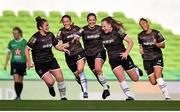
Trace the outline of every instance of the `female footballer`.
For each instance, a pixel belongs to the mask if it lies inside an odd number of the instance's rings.
[[[164,67],[163,60],[163,55],[161,49],[164,48],[165,48],[165,40],[161,33],[157,30],[153,29],[151,29],[149,24],[147,20],[148,19],[141,18],[139,22],[139,24],[143,31],[138,34],[138,41],[140,45],[140,54],[142,55],[144,68],[147,74],[148,74],[149,80],[152,85],[154,85],[158,84],[159,87],[162,91],[164,95],[166,100],[170,100],[169,91],[168,93],[167,85],[163,79],[162,77],[163,65]]]
[[[49,89],[49,93],[54,97],[56,94],[53,86],[55,82],[52,76],[54,76],[56,80],[58,85],[58,89],[60,93],[61,100],[67,100],[66,95],[66,88],[64,80],[63,75],[57,61],[54,56],[52,50],[52,46],[54,46],[57,50],[62,51],[68,53],[68,50],[65,48],[68,47],[64,45],[60,45],[52,32],[49,31],[49,25],[47,20],[38,16],[37,18],[36,16],[37,27],[38,31],[34,34],[33,35],[27,44],[27,48],[26,46],[25,51],[27,62],[28,68],[34,67],[33,66],[33,64],[30,58],[30,52],[29,54],[30,49],[32,52],[32,56],[35,67],[35,69],[37,73],[40,77],[45,82]]]
[[[102,96],[103,99],[107,99],[105,98],[110,95],[109,89],[109,85],[108,85],[106,80],[103,74],[102,68],[104,63],[106,59],[106,52],[104,48],[101,40],[100,37],[102,30],[100,26],[98,25],[96,25],[96,15],[94,13],[90,13],[87,15],[87,19],[88,25],[84,26],[81,31],[80,33],[81,33],[82,38],[84,45],[86,57],[88,65],[91,70],[95,75],[99,83],[103,86],[104,90]]]
[[[77,80],[81,86],[82,92],[83,92],[83,96],[84,98],[88,98],[87,84],[87,80],[86,76],[84,72],[85,60],[85,54],[84,50],[81,45],[81,44],[77,38],[79,38],[79,34],[80,28],[72,23],[71,18],[69,15],[64,15],[61,19],[61,23],[62,23],[64,27],[60,29],[59,30],[57,36],[58,39],[63,42],[63,44],[70,46],[67,49],[69,50],[70,54],[65,54],[65,56],[66,62],[71,71],[73,72]]]
[[[14,82],[14,86],[16,94],[16,96],[15,100],[21,100],[21,93],[23,89],[23,78],[25,74],[26,76],[26,59],[24,50],[26,46],[27,42],[22,36],[23,36],[23,34],[22,30],[18,27],[14,27],[13,29],[13,33],[14,39],[9,42],[8,47],[8,52],[6,58],[4,69],[6,70],[7,69],[7,65],[11,55],[11,73],[9,74],[13,75]]]
[[[102,27],[103,31],[101,35],[102,41],[108,53],[109,61],[111,67],[113,72],[119,81],[120,83],[120,85],[127,98],[126,100],[134,100],[133,96],[130,91],[124,74],[124,71],[127,71],[126,72],[133,81],[138,81],[139,77],[139,75],[142,76],[142,70],[141,70],[136,66],[135,66],[133,61],[129,55],[130,52],[133,46],[133,42],[132,39],[129,38],[127,34],[122,31],[123,30],[123,26],[122,23],[119,22],[111,17],[105,17],[101,22]],[[123,40],[128,43],[128,47],[126,49],[123,43]]]

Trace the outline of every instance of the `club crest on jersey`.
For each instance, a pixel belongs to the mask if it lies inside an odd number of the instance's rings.
[[[42,74],[42,70],[37,71],[41,74]]]
[[[81,59],[81,55],[78,55],[78,60]]]

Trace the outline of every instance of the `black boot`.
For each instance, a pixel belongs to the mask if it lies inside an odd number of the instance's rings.
[[[51,96],[55,97],[56,93],[55,92],[54,87],[47,87],[49,88],[49,92]]]

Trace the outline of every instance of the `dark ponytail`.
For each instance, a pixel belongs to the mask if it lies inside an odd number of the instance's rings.
[[[35,20],[36,20],[37,24],[37,28],[39,31],[41,26],[42,28],[42,26],[46,21],[47,23],[47,20],[43,18],[42,18],[39,16],[37,16]]]
[[[123,25],[123,23],[121,23],[121,22],[116,20],[113,18],[109,16],[103,19],[102,20],[101,22],[105,21],[110,24],[111,24],[112,28],[116,30],[125,30],[125,29]]]

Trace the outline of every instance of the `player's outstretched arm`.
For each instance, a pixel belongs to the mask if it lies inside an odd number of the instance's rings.
[[[69,47],[69,44],[68,43],[62,44],[59,43],[54,47],[58,50],[64,52],[68,54],[70,54],[70,52],[67,48]]]

